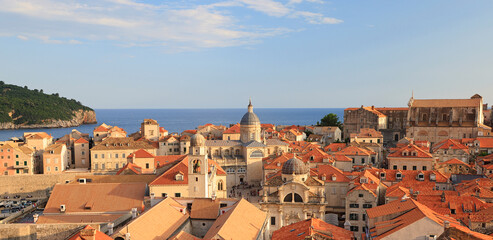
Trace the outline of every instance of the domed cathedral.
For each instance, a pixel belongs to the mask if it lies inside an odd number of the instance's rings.
[[[263,179],[263,170],[262,159],[270,155],[280,154],[288,151],[288,144],[277,139],[261,139],[261,124],[259,118],[253,111],[253,106],[250,100],[247,111],[241,119],[240,124],[240,140],[207,140],[198,136],[191,139],[191,144],[190,151],[191,159],[197,156],[205,155],[219,164],[227,173],[227,188],[244,183],[253,184],[260,184]]]
[[[241,137],[240,138],[242,143],[247,143],[251,141],[255,141],[260,142],[261,140],[261,126],[260,121],[258,117],[253,111],[253,107],[250,100],[249,102],[248,109],[247,113],[245,113],[241,120],[240,125],[240,133]]]
[[[308,166],[301,160],[295,157],[285,162],[280,172],[267,180],[264,184],[262,192],[262,201],[260,202],[261,210],[268,212],[270,219],[269,225],[272,232],[284,226],[313,217],[324,219],[327,202],[325,196],[325,182],[315,177],[310,176]]]

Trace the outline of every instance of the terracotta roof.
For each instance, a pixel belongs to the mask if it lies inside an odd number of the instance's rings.
[[[213,200],[209,198],[198,198],[193,201],[191,209],[190,216],[193,219],[216,219],[219,215],[220,202],[218,199],[214,200]]]
[[[326,178],[324,182],[350,182],[350,179],[339,169],[333,166],[329,165],[319,165],[315,168],[311,168],[317,172],[315,172],[318,178],[318,179],[323,180],[324,175],[325,177]],[[333,175],[335,178],[335,180],[332,179]]]
[[[160,127],[159,130],[160,132],[165,133],[163,132],[167,132],[169,131],[164,128],[164,127]]]
[[[373,152],[373,151],[358,147],[354,146],[349,146],[339,151],[334,154],[342,154],[348,156],[367,156],[373,155],[377,154]]]
[[[156,178],[156,176],[152,174],[153,175],[77,175],[74,180],[69,184],[79,184],[77,180],[83,178],[85,178],[88,182],[88,184],[101,183],[144,183],[148,184]]]
[[[161,166],[166,165],[170,163],[174,163],[174,162],[183,160],[183,159],[187,158],[188,155],[167,155],[163,156],[155,156],[154,159],[155,168],[159,168]]]
[[[438,164],[445,165],[463,165],[469,167],[471,166],[466,163],[465,163],[462,161],[456,158],[452,158],[454,159],[451,159],[447,161],[440,163]]]
[[[241,199],[228,211],[218,217],[207,233],[205,234],[204,239],[233,239],[239,236],[244,239],[256,239],[266,220],[267,214],[256,207],[244,199]]]
[[[53,137],[45,132],[37,132],[35,133],[29,133],[24,136],[25,139],[29,138],[36,139],[52,138]]]
[[[136,150],[141,149],[154,149],[156,148],[146,141],[134,141],[134,139],[130,137],[122,137],[114,138],[116,137],[111,137],[105,139],[99,144],[90,149],[92,150],[90,151],[99,150],[120,149],[134,149]]]
[[[138,158],[152,158],[156,157],[152,154],[143,149],[140,149],[138,150],[133,153],[132,154],[133,157]]]
[[[236,124],[234,125],[223,132],[223,134],[239,134],[240,132],[240,125],[238,124]]]
[[[371,128],[362,128],[358,133],[354,133],[350,134],[351,137],[364,138],[383,138],[383,136],[381,132]]]
[[[49,146],[45,149],[44,154],[61,154],[62,151],[64,146],[65,146],[65,144],[57,143],[55,144],[53,144]],[[50,153],[50,151],[53,151],[53,153]]]
[[[493,221],[493,206],[490,206],[489,208],[481,210],[481,211],[475,213],[471,213],[469,216],[470,221],[473,222],[478,223],[476,222],[487,223]]]
[[[74,142],[77,143],[89,143],[87,140],[81,137],[81,138],[78,139]]]
[[[121,174],[126,170],[132,171],[133,173],[138,174],[142,174],[142,168],[139,166],[133,163],[130,162],[128,163],[116,173],[116,175],[120,175]]]
[[[149,184],[150,186],[157,185],[168,185],[172,184],[181,185],[188,185],[188,156],[186,156],[186,157],[182,159],[176,164],[167,170]],[[184,175],[182,180],[176,180],[176,176],[179,172],[180,173]]]
[[[96,127],[93,132],[106,132],[110,129],[108,128],[103,125],[104,123],[101,125]]]
[[[323,148],[327,152],[337,152],[341,150],[346,147],[346,144],[344,143],[332,143]]]
[[[85,227],[77,233],[68,239],[69,240],[113,240],[112,238],[102,232],[95,229],[88,225]]]
[[[452,218],[438,213],[434,211],[422,204],[412,199],[407,199],[405,200],[396,200],[384,205],[377,206],[366,210],[367,214],[369,218],[374,218],[387,215],[389,220],[385,221],[376,222],[374,228],[370,229],[373,235],[373,239],[381,239],[388,236],[397,231],[404,228],[425,217],[438,224],[443,226],[445,220],[450,222],[450,226],[460,226],[459,222]]]
[[[420,158],[424,159],[426,158],[427,159],[431,158],[433,161],[433,156],[429,153],[425,151],[421,148],[411,143],[404,147],[398,149],[394,152],[388,155],[388,157],[411,158],[416,159]],[[417,153],[414,157],[413,153]],[[406,153],[406,155],[403,154]]]
[[[475,140],[479,142],[479,148],[493,148],[493,138],[478,138]]]
[[[219,175],[227,175],[227,173],[225,171],[218,163],[211,159],[208,159],[209,169],[209,173],[211,173],[211,167],[212,165],[215,166],[216,170],[216,174]]]
[[[181,231],[177,234],[171,237],[170,240],[196,240],[200,239],[196,237],[182,230],[183,231]]]
[[[354,238],[353,232],[350,231],[325,222],[319,219],[315,218],[312,218],[305,220],[285,226],[273,232],[272,236],[272,240],[298,239],[302,240],[306,239],[311,236],[309,239],[319,239],[317,236],[321,237],[320,239],[349,240]]]
[[[112,235],[113,239],[119,236],[125,236],[125,233],[130,232],[132,240],[162,239],[167,239],[190,217],[186,211],[186,206],[183,206],[177,202],[172,198],[166,198],[151,208],[144,212],[127,224],[123,226]],[[181,213],[179,210],[183,209]]]
[[[67,214],[45,215],[40,215],[36,224],[53,224],[74,223],[104,223],[113,222],[117,219],[123,216],[125,214],[102,214],[96,213],[94,214]]]
[[[139,212],[143,210],[143,203],[146,187],[146,183],[108,183],[96,184],[57,184],[54,188],[43,213],[60,213],[60,205],[66,205],[66,213],[117,212],[127,212],[134,208],[138,208]]]
[[[456,140],[452,139],[446,139],[434,145],[432,149],[432,152],[435,152],[440,149],[444,149],[446,150],[451,149],[458,150],[462,150],[466,153],[469,154],[469,148],[465,145]]]
[[[478,178],[476,179],[467,181],[463,181],[456,186],[455,189],[462,195],[475,196],[479,198],[493,198],[493,180],[488,178]]]
[[[414,99],[413,103],[412,103],[411,107],[423,107],[427,108],[434,107],[480,107],[481,105],[481,99],[479,98],[476,98],[472,99]]]

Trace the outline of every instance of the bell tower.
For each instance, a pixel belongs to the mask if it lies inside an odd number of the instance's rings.
[[[188,165],[188,177],[189,197],[199,197],[206,198],[210,196],[208,185],[208,174],[209,168],[207,155],[205,151],[205,138],[201,134],[197,133],[191,139],[190,153],[188,157],[189,158]]]

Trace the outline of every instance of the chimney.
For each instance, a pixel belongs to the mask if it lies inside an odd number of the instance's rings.
[[[155,196],[155,193],[150,193],[150,196],[151,200],[154,200]]]
[[[65,213],[66,209],[66,207],[63,203],[61,206],[60,204],[60,211],[61,213]]]
[[[35,214],[33,215],[34,223],[36,223],[39,217],[39,214]]]
[[[125,236],[125,240],[130,240],[131,238],[131,237],[130,233],[126,233]]]
[[[450,226],[450,222],[448,221],[444,221],[444,231],[446,231]]]
[[[132,216],[132,219],[135,219],[137,216],[137,208],[132,208],[131,212]]]
[[[95,240],[96,238],[96,229],[90,228],[88,229],[82,229],[80,232],[80,236],[82,239],[89,240]]]
[[[114,223],[110,222],[112,223],[108,223],[107,228],[108,226],[108,235],[112,235],[113,233]]]
[[[373,104],[371,108],[373,111],[375,108]]]

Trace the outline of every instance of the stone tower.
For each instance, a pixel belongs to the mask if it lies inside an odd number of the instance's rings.
[[[205,148],[205,137],[198,133],[191,137],[191,142],[189,158],[188,167],[188,175],[189,197],[199,197],[206,198],[210,197],[208,185],[208,160]]]
[[[258,117],[253,111],[253,107],[250,100],[247,113],[245,113],[241,120],[240,125],[240,138],[241,142],[246,143],[253,140],[259,142],[261,141],[261,127],[260,122]]]

